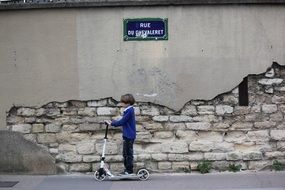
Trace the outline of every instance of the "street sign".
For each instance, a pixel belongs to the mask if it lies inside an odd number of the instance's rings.
[[[123,35],[124,41],[143,40],[168,40],[168,19],[156,18],[136,18],[134,19],[124,19],[124,33]]]

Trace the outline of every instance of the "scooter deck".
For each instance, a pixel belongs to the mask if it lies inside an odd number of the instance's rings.
[[[137,175],[114,175],[113,176],[109,176],[108,175],[107,180],[139,180],[139,176]]]

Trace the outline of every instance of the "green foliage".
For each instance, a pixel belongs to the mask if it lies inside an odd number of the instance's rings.
[[[212,163],[208,161],[203,161],[199,163],[197,167],[198,171],[200,171],[202,174],[209,173],[212,167]]]
[[[280,171],[284,170],[284,165],[278,161],[276,160],[274,160],[273,163],[272,168],[276,171]]]
[[[242,166],[241,164],[237,165],[233,164],[229,164],[228,170],[232,172],[237,172],[241,170]]]

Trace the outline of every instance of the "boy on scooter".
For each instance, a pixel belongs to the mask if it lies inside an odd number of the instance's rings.
[[[132,94],[126,94],[121,96],[120,104],[124,109],[123,116],[121,119],[117,120],[113,120],[110,124],[115,127],[122,126],[123,132],[122,131],[123,143],[123,154],[125,170],[120,174],[125,175],[129,175],[133,174],[133,147],[134,141],[136,137],[136,127],[135,114],[133,105],[135,102],[135,100]]]

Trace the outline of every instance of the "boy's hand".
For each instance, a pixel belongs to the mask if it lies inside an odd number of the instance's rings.
[[[107,120],[106,120],[103,122],[107,125],[111,126],[111,121]]]

